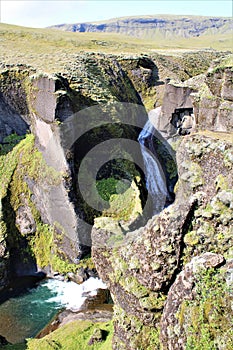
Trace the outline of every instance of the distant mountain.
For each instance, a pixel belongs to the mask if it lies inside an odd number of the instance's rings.
[[[151,15],[147,16],[121,17],[105,21],[88,23],[64,24],[55,25],[50,27],[56,29],[73,32],[97,32],[118,33],[135,37],[140,38],[152,39],[165,37],[163,38],[184,37],[182,38],[195,37],[205,35],[226,34],[232,32],[233,24],[232,18],[228,17],[216,17],[194,16],[156,15]]]

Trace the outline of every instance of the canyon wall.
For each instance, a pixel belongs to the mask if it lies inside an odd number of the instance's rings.
[[[209,71],[198,75],[192,73],[194,68],[187,68],[187,73],[179,69],[184,62],[158,57],[118,57],[111,55],[80,54],[64,72],[50,76],[23,65],[2,67],[0,78],[1,175],[0,262],[0,288],[5,287],[13,278],[23,275],[35,275],[39,268],[48,273],[76,273],[80,259],[92,248],[92,255],[99,275],[108,286],[114,301],[114,330],[113,349],[184,349],[197,346],[201,342],[203,349],[206,343],[226,349],[233,347],[230,321],[232,314],[232,295],[229,291],[232,282],[232,166],[232,65],[227,60],[216,63]],[[128,211],[122,213],[118,207],[138,202],[137,210],[143,218],[143,204],[146,200],[142,182],[142,174],[133,166],[128,164],[120,169],[128,174],[133,169],[130,191],[136,189],[136,195],[128,198],[122,195],[121,201],[102,214],[91,210],[81,203],[77,187],[77,171],[82,160],[81,155],[100,143],[113,138],[129,138],[136,143],[137,137],[147,118],[143,104],[144,100],[147,108],[161,106],[157,121],[159,131],[164,132],[177,151],[177,167],[179,175],[175,202],[160,213],[136,226],[141,228],[135,229]],[[125,127],[107,108],[117,102],[136,105],[141,110],[139,129]],[[179,125],[171,122],[174,114],[182,114],[187,108],[195,123],[185,130],[183,116]],[[109,127],[96,130],[96,112],[103,103],[105,110],[101,110]],[[88,135],[82,130],[80,139],[76,140],[76,132],[82,124],[93,129]],[[102,169],[100,180],[112,173],[107,167]],[[131,124],[138,126],[137,115],[132,113]],[[179,81],[173,81],[177,76],[178,69]],[[20,139],[27,132],[26,138]],[[82,226],[84,221],[89,226]]]

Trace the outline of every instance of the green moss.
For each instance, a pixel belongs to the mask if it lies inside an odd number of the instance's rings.
[[[138,281],[135,277],[131,276],[122,276],[124,277],[119,280],[119,284],[128,292],[132,294],[138,298],[141,298],[149,294],[149,292],[148,288],[147,288],[138,282]]]
[[[123,181],[119,181],[114,183],[115,189],[117,185],[117,194],[110,195],[109,204],[109,209],[103,211],[103,216],[109,217],[113,218],[117,220],[122,220],[126,222],[130,220],[135,220],[142,212],[141,202],[140,197],[140,192],[137,185],[134,180],[130,183],[130,188],[128,182],[124,183]],[[113,191],[113,188],[110,189]]]
[[[52,250],[51,256],[52,254],[51,261],[51,266],[53,270],[62,274],[66,274],[69,272],[76,272],[78,269],[78,265],[70,263],[66,257],[64,256],[60,257],[59,254],[59,252],[56,246],[54,246],[55,248],[56,249]]]
[[[232,324],[233,311],[231,307],[232,303],[232,294],[230,290],[231,286],[226,283],[226,277],[224,273],[213,269],[201,269],[196,277],[197,280],[195,288],[196,295],[193,301],[184,301],[181,305],[179,312],[177,316],[180,325],[184,331],[187,338],[186,350],[197,350],[201,349],[210,350],[216,350],[220,348],[226,350],[230,350],[233,344],[232,335],[233,335]]]
[[[0,170],[0,194],[1,198],[8,196],[12,210],[16,213],[21,206],[25,206],[29,207],[36,225],[36,232],[32,234],[26,235],[27,247],[24,253],[22,250],[22,257],[30,255],[34,256],[39,267],[44,268],[49,265],[53,270],[61,273],[65,273],[77,270],[77,265],[71,264],[64,255],[59,247],[62,243],[62,233],[58,234],[56,231],[57,227],[52,227],[42,222],[40,214],[31,199],[32,194],[29,188],[27,179],[40,185],[42,183],[48,186],[57,186],[62,180],[62,174],[56,171],[52,168],[48,167],[41,153],[35,148],[33,135],[30,134],[13,148],[13,150],[1,157]],[[0,236],[17,246],[21,239],[20,233],[15,230],[8,232],[6,227],[15,227],[15,222],[3,222],[1,210],[0,213],[0,228],[1,226]],[[6,220],[13,220],[10,216]]]
[[[141,337],[142,337],[143,341],[139,348],[141,350],[147,349],[148,350],[158,350],[162,349],[160,342],[159,336],[160,334],[159,328],[155,328],[144,326],[143,329]]]
[[[149,296],[141,298],[140,301],[140,306],[147,310],[162,310],[165,302],[166,301],[166,297],[165,295],[151,292],[149,295]]]
[[[23,139],[24,139],[24,136],[20,136],[14,133],[8,136],[3,139],[3,144],[0,144],[0,156],[3,155],[5,155],[11,151],[15,146],[17,144]]]
[[[83,258],[79,263],[77,267],[79,268],[83,268],[87,269],[85,268],[91,269],[95,269],[95,265],[93,260],[91,256],[86,256],[88,257]]]
[[[184,239],[184,243],[187,245],[195,246],[195,245],[199,243],[199,236],[198,236],[196,231],[191,231],[185,235]]]
[[[111,196],[111,195],[115,194],[124,193],[127,188],[128,188],[128,184],[111,177],[109,178],[100,180],[96,182],[96,186],[98,191],[100,195],[105,201],[109,201]]]
[[[113,327],[111,322],[103,323],[93,323],[89,321],[74,321],[58,329],[41,339],[31,339],[27,340],[27,350],[45,350],[54,349],[75,350],[79,349],[86,350],[109,350],[113,347],[111,345],[113,333]],[[106,337],[103,341],[94,343],[92,346],[88,344],[92,336],[98,329],[103,330]]]
[[[38,266],[42,268],[46,268],[45,267],[50,265],[51,255],[51,250],[53,243],[53,232],[52,228],[48,225],[40,223],[38,223],[36,232],[35,236],[31,241],[31,245],[37,261]]]
[[[121,335],[121,339],[123,335],[125,342],[121,345],[124,350],[126,347],[125,343],[129,344],[130,349],[146,350],[144,349],[153,350],[157,350],[161,349],[159,338],[159,328],[146,326],[143,323],[139,318],[131,314],[127,314],[121,307],[114,305],[114,321],[116,321],[118,328],[124,332]],[[114,344],[119,344],[119,341],[117,337],[114,337]],[[161,315],[158,312],[158,319]],[[154,313],[154,314],[156,318],[156,313]]]
[[[194,189],[204,184],[203,174],[201,166],[198,163],[194,162],[186,161],[181,164],[187,171],[182,173],[181,178],[182,180],[188,182],[191,188]]]

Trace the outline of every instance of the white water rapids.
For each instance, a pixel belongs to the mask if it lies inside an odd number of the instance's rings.
[[[107,289],[106,285],[100,279],[91,277],[83,283],[79,285],[73,282],[67,282],[56,280],[49,280],[43,285],[52,291],[56,295],[48,299],[47,302],[54,302],[63,306],[70,310],[74,311],[78,311],[84,303],[88,296],[95,296],[97,293],[97,289]]]

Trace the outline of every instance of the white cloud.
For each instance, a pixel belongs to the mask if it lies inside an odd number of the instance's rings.
[[[37,27],[43,27],[54,24],[61,23],[65,21],[70,22],[78,22],[78,13],[83,10],[86,4],[86,1],[74,1],[38,0],[30,0],[26,1],[18,0],[1,0],[1,22],[28,26]]]
[[[44,27],[55,24],[94,21],[108,19],[115,17],[149,14],[179,14],[186,15],[190,14],[212,16],[232,16],[232,0],[226,0],[217,1],[211,0],[150,0],[137,1],[129,0],[49,0],[0,0],[0,4],[2,12],[1,17],[2,22],[21,25],[23,26]]]

